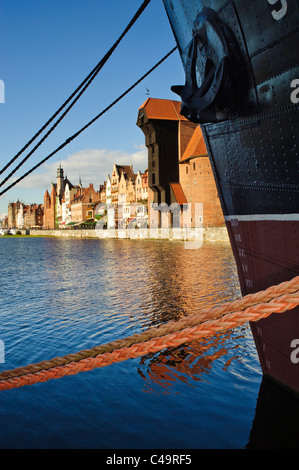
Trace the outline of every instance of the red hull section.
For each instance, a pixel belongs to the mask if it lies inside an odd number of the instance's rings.
[[[254,220],[254,217],[239,217],[232,220],[227,220],[227,226],[237,265],[241,287],[243,295],[257,292],[291,279],[299,275],[299,220],[284,220],[283,215],[280,220],[277,216],[277,220]],[[294,349],[291,345],[292,341],[298,339],[299,346],[299,307],[281,314],[276,313],[258,322],[251,322],[251,327],[263,373],[287,387],[299,393],[299,363],[294,362]]]

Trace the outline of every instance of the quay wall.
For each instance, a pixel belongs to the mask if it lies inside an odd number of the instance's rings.
[[[226,227],[208,227],[210,228],[196,229],[187,229],[183,228],[175,229],[135,229],[119,230],[115,229],[98,230],[80,229],[76,230],[72,229],[48,230],[30,230],[24,231],[24,234],[31,236],[52,237],[86,238],[93,239],[99,238],[102,239],[114,238],[131,239],[163,239],[172,241],[175,240],[192,241],[215,242],[229,242],[229,239]]]

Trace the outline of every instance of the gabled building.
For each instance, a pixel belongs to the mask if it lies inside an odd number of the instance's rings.
[[[32,204],[30,205],[25,207],[24,214],[24,227],[28,229],[33,228],[42,228],[43,224],[44,212],[44,208],[42,204]]]
[[[136,193],[135,184],[137,175],[133,174],[132,174],[128,177],[127,181],[126,194],[127,204],[134,204],[136,201]]]
[[[8,204],[8,228],[15,228],[17,227],[18,215],[19,210],[22,203],[18,200],[17,202],[12,202]]]
[[[142,184],[142,190],[141,188],[142,194],[141,199],[145,201],[148,201],[149,197],[148,179],[148,169],[146,169],[144,173],[141,174]]]
[[[56,211],[56,185],[55,183],[51,183],[51,193],[50,195],[47,189],[44,196],[44,224],[43,224],[45,229],[55,229]]]
[[[18,210],[17,214],[16,223],[16,228],[21,229],[24,227],[24,216],[26,212],[25,205],[21,203]]]
[[[66,226],[71,223],[72,219],[71,218],[71,201],[74,196],[77,192],[80,187],[82,187],[81,182],[80,180],[79,185],[75,186],[66,178],[64,182],[64,193],[61,205],[61,223],[60,221],[61,226]]]
[[[79,187],[76,194],[73,197],[70,203],[71,213],[71,218],[72,222],[76,223],[80,223],[93,220],[95,219],[95,210],[97,206],[100,202],[100,197],[99,192],[94,189],[93,184],[90,183],[88,187],[86,188]]]
[[[10,228],[18,228],[18,229],[38,227],[40,228],[43,226],[44,210],[44,206],[41,204],[31,204],[27,205],[22,202],[18,201],[15,203],[10,203],[8,207],[8,217],[9,215],[8,226]]]
[[[51,193],[50,195],[47,189],[44,196],[44,229],[55,229],[66,225],[71,221],[70,202],[72,198],[77,192],[81,185],[81,182],[76,186],[72,184],[64,174],[64,171],[61,167],[60,163],[57,172],[56,183],[51,182]]]
[[[138,171],[135,181],[135,198],[136,202],[142,201],[143,197],[143,184],[142,186],[143,181],[142,176],[140,171]]]
[[[137,175],[133,173],[133,167],[129,166],[124,166],[120,167],[117,165],[118,169],[121,173],[118,186],[118,205],[116,213],[117,215],[116,219],[118,223],[123,219],[129,219],[136,212],[133,211],[131,206],[135,203],[136,199],[135,194],[135,183]]]
[[[0,225],[2,229],[7,229],[8,227],[8,216],[4,216],[4,217],[1,221]]]
[[[121,205],[125,205],[127,202],[127,178],[125,173],[123,172],[122,171],[120,178],[118,186],[118,204]]]
[[[106,187],[107,183],[105,180],[104,183],[99,186],[100,201],[102,204],[106,203]]]
[[[67,176],[64,176],[64,172],[59,163],[59,168],[57,169],[56,200],[55,228],[62,228],[71,222],[71,212],[70,203],[73,196],[77,193],[78,189],[82,187],[81,178],[78,185],[74,185],[68,180]]]
[[[111,181],[109,173],[107,177],[106,190],[106,204],[108,205],[112,203],[111,188]]]
[[[144,174],[139,171],[135,174],[132,165],[122,165],[114,164],[111,176],[108,173],[107,180],[104,185],[100,185],[100,201],[101,203],[105,202],[110,215],[108,218],[110,221],[111,215],[113,212],[113,223],[120,227],[126,226],[126,224],[140,212],[145,215],[147,214],[148,192],[148,170],[146,170]],[[140,203],[145,205],[145,210],[140,211]],[[114,206],[109,208],[111,204]]]
[[[114,204],[118,204],[119,189],[119,185],[122,174],[124,174],[125,179],[127,180],[135,178],[132,165],[122,165],[114,164],[112,173],[111,178],[111,203]]]

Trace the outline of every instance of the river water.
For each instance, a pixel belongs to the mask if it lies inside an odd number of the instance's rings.
[[[0,449],[241,449],[263,447],[295,446],[299,441],[296,423],[292,426],[293,417],[299,417],[297,403],[285,398],[284,392],[263,379],[249,325],[245,324],[225,333],[133,359],[74,375],[0,392]],[[204,244],[200,249],[186,249],[184,242],[148,240],[92,240],[91,239],[21,238],[0,238],[1,301],[0,306],[0,338],[4,345],[5,355],[0,370],[8,370],[86,349],[137,333],[157,325],[195,313],[202,309],[238,298],[240,294],[235,264],[229,244]]]

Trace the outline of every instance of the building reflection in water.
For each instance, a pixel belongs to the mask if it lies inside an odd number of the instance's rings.
[[[219,258],[217,254],[217,246],[213,250],[202,248],[199,252],[186,250],[179,245],[173,245],[173,250],[163,251],[163,244],[159,244],[153,254],[147,258],[147,285],[151,285],[144,299],[142,310],[146,326],[150,327],[196,313],[204,308],[222,304],[240,297],[239,286],[233,259],[228,249],[226,256],[224,247],[219,247]],[[172,393],[172,389],[180,382],[191,387],[202,381],[209,382],[209,376],[215,368],[222,371],[228,370],[238,373],[238,365],[242,364],[251,369],[255,367],[255,362],[252,358],[257,356],[249,325],[245,324],[232,330],[185,344],[175,348],[168,348],[158,353],[148,354],[140,359],[138,372],[144,381],[144,391],[148,393]],[[246,447],[250,449],[257,448],[299,448],[299,399],[266,378],[262,378],[252,427]],[[258,360],[256,360],[258,378],[260,373]]]
[[[212,248],[204,245],[200,250],[185,249],[183,243],[174,243],[171,249],[163,250],[163,244],[157,245],[153,255],[148,260],[150,287],[142,310],[147,321],[147,327],[152,327],[196,313],[207,307],[212,307],[239,298],[240,294],[238,280],[233,257],[229,248],[221,245]],[[177,380],[192,385],[193,381],[207,380],[206,374],[210,371],[215,360],[228,354],[228,348],[230,352],[228,362],[223,367],[227,367],[229,363],[238,358],[238,354],[231,355],[232,351],[239,349],[238,341],[230,341],[231,331],[185,344],[175,348],[169,348],[161,352],[144,356],[140,361],[139,373],[146,382],[146,392],[154,391],[154,385],[160,385],[165,393]],[[242,342],[243,334],[238,338]]]
[[[238,352],[239,346],[229,341],[231,333],[217,334],[212,337],[199,340],[188,343],[175,348],[169,348],[157,354],[149,354],[142,357],[138,371],[145,381],[145,391],[155,393],[155,391],[168,393],[176,381],[181,381],[187,385],[194,386],[193,381],[209,381],[208,374],[212,369],[214,361],[224,358],[223,370],[227,369],[234,360],[239,360],[240,356]],[[244,335],[238,335],[240,341]],[[154,387],[158,384],[158,388]]]
[[[128,311],[133,325],[137,315],[143,330],[196,313],[205,308],[222,304],[240,297],[239,285],[233,257],[230,248],[225,246],[204,246],[198,250],[186,250],[183,243],[169,244],[150,242],[140,247],[142,251],[132,260],[129,246],[124,242],[122,253],[118,252],[117,265],[118,272],[117,283],[113,288],[122,286],[122,311]],[[246,385],[246,369],[252,371],[256,365],[256,375],[259,379],[261,373],[249,325],[245,324],[234,329],[182,345],[175,348],[168,348],[160,352],[146,355],[139,359],[138,373],[144,383],[143,391],[152,394],[165,394],[178,393],[178,383],[194,388],[198,384],[215,380],[215,372],[220,378],[226,370],[236,378],[240,366],[245,374],[244,380]],[[259,448],[299,448],[299,399],[263,377],[257,401],[255,415],[246,447],[250,449]],[[127,288],[128,282],[136,272],[136,283]],[[131,295],[134,291],[135,307],[132,311]],[[218,386],[222,387],[221,378]],[[227,393],[228,389],[224,389],[223,394]]]
[[[209,307],[233,300],[240,296],[239,284],[234,260],[229,246],[221,245],[213,247],[205,246],[197,250],[185,249],[184,243],[175,243],[165,251],[162,244],[157,245],[147,260],[147,284],[148,290],[144,298],[142,309],[144,315],[147,319],[147,325],[150,327],[196,313],[204,308]]]

